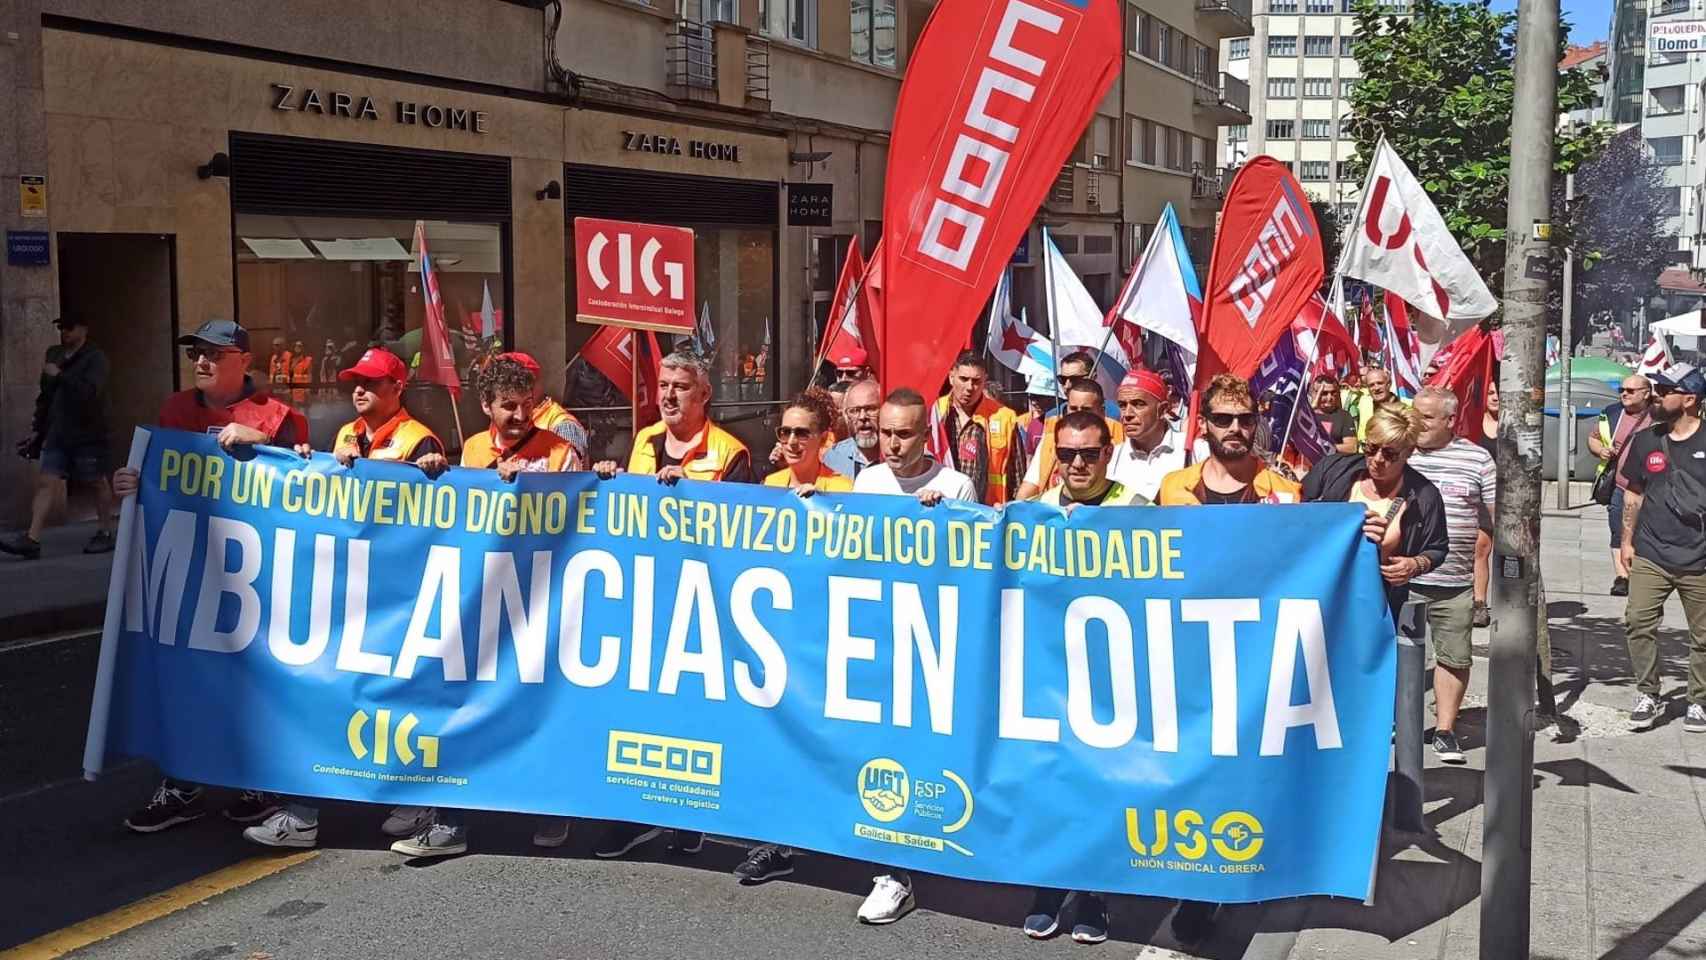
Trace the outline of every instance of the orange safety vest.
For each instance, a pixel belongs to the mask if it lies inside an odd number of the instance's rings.
[[[276,384],[289,383],[292,364],[292,354],[288,351],[272,354],[269,360],[268,376],[269,382]]]
[[[999,506],[1007,502],[1012,492],[1008,490],[1007,481],[1008,468],[1015,443],[1019,442],[1017,416],[1013,410],[986,396],[972,416],[973,421],[985,428],[989,449],[988,486],[984,502],[990,506]],[[951,405],[951,396],[939,397],[935,410],[937,419],[945,425],[948,421]],[[945,439],[951,447],[957,449],[959,440],[957,436],[950,436]]]
[[[1169,473],[1163,478],[1156,502],[1163,506],[1202,505],[1195,491],[1201,480],[1204,464],[1200,462]],[[1259,503],[1301,503],[1301,485],[1270,470],[1264,466],[1254,477],[1251,484]]]
[[[305,385],[311,383],[313,379],[313,358],[307,354],[294,359],[292,366],[292,383],[298,385]]]
[[[737,456],[748,451],[745,445],[731,434],[713,422],[707,421],[689,453],[682,458],[681,466],[686,477],[697,480],[720,481]],[[661,466],[667,427],[661,421],[643,429],[636,435],[628,467],[629,473],[655,475]]]
[[[823,465],[813,485],[818,492],[851,492],[853,488],[851,479]],[[766,476],[764,486],[790,488],[794,485],[791,468],[785,467]]]
[[[336,436],[334,450],[349,446],[359,446],[358,437],[369,436],[367,459],[411,462],[420,443],[426,439],[438,440],[434,432],[423,423],[413,418],[406,409],[400,408],[397,414],[368,436],[369,432],[365,422],[359,417],[341,427]]]
[[[566,469],[573,449],[567,441],[553,433],[533,427],[517,446],[505,449],[501,439],[490,429],[467,438],[462,449],[461,466],[476,468],[494,468],[501,459],[520,459],[524,472],[558,472]]]
[[[1038,465],[1039,493],[1052,487],[1056,484],[1055,472],[1058,466],[1054,435],[1060,417],[1049,417],[1044,420],[1043,431],[1036,454]],[[1111,436],[1110,445],[1117,446],[1124,441],[1123,424],[1110,418],[1104,417]]]

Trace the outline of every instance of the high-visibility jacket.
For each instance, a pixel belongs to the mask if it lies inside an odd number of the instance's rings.
[[[341,427],[334,442],[334,450],[349,446],[355,446],[362,450],[361,456],[375,460],[412,462],[425,453],[442,451],[442,445],[434,432],[423,423],[413,418],[405,408],[399,408],[398,413],[377,429],[370,432],[364,420],[359,417]],[[421,444],[430,440],[431,450],[420,451]]]
[[[1202,478],[1204,462],[1198,462],[1168,474],[1162,482],[1156,502],[1162,506],[1201,505],[1202,501],[1196,492]],[[1297,503],[1301,501],[1301,485],[1283,477],[1264,466],[1252,480],[1251,485],[1258,503]]]
[[[304,354],[294,358],[291,364],[291,382],[296,385],[306,385],[312,382],[314,361],[312,356]]]
[[[1106,495],[1096,506],[1131,506],[1146,505],[1150,502],[1135,490],[1117,482],[1111,482]],[[1049,505],[1060,506],[1073,501],[1064,497],[1064,485],[1057,485],[1047,490],[1038,498],[1038,502]]]
[[[812,485],[819,492],[851,492],[854,486],[851,479],[826,467],[821,467],[820,472]],[[785,467],[766,476],[763,485],[774,487],[792,488],[794,482],[791,468]]]
[[[1005,504],[1015,491],[1009,490],[1009,474],[1015,447],[1021,440],[1017,425],[1017,416],[1013,410],[986,396],[969,419],[985,429],[988,449],[988,473],[986,490],[982,492],[982,502],[991,507]],[[935,409],[935,419],[944,426],[965,416],[951,407],[951,397],[945,396],[938,399]],[[968,468],[957,463],[960,438],[951,431],[944,439],[953,462],[949,464],[964,474]],[[966,423],[960,422],[957,426],[962,430]]]
[[[523,472],[558,472],[568,468],[572,450],[567,441],[551,432],[532,427],[523,439],[512,446],[505,446],[501,438],[491,429],[467,437],[462,450],[461,465],[474,468],[494,468],[500,460],[520,459]]]
[[[1366,392],[1358,391],[1354,398],[1354,405],[1346,407],[1352,410],[1356,418],[1357,430],[1357,438],[1359,443],[1365,438],[1368,425],[1376,409],[1376,405],[1371,395]],[[1395,401],[1405,407],[1411,406],[1412,400],[1394,396]]]
[[[744,461],[750,470],[750,453],[741,441],[715,423],[707,421],[692,447],[682,459],[680,465],[686,477],[697,480],[720,481],[725,479],[730,470]],[[643,429],[636,435],[628,467],[628,473],[655,475],[664,463],[667,426],[661,421]]]
[[[1037,468],[1038,486],[1046,489],[1055,483],[1055,472],[1058,466],[1054,434],[1060,417],[1050,417],[1045,420],[1041,439],[1035,455]],[[1124,442],[1123,426],[1119,421],[1104,417],[1110,432],[1110,446],[1116,446]]]

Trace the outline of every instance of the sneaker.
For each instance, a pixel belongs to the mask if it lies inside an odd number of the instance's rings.
[[[1076,898],[1074,924],[1070,937],[1076,942],[1082,944],[1100,943],[1107,939],[1108,918],[1105,899],[1100,895],[1089,893],[1080,893]]]
[[[243,829],[243,837],[251,842],[270,847],[301,848],[313,848],[317,843],[318,824],[301,819],[287,810],[281,809],[269,816],[260,824]]]
[[[26,559],[39,559],[41,552],[41,544],[23,532],[8,537],[0,538],[0,551],[9,554]]]
[[[548,849],[558,848],[565,844],[569,836],[570,824],[569,818],[547,817],[540,820],[532,839],[532,844],[536,847]]]
[[[127,828],[137,833],[152,833],[164,830],[176,825],[200,819],[206,812],[202,789],[198,787],[181,787],[168,780],[161,783],[146,806],[128,817],[123,823]]]
[[[241,824],[256,823],[264,820],[282,809],[277,795],[258,791],[243,791],[238,797],[225,807],[222,814],[229,821]]]
[[[1054,935],[1058,929],[1059,917],[1068,896],[1066,891],[1043,888],[1036,890],[1032,905],[1024,921],[1022,928],[1025,935],[1033,939],[1045,939]]]
[[[1459,765],[1466,763],[1466,757],[1453,731],[1447,730],[1435,730],[1431,740],[1431,746],[1436,757],[1440,762],[1448,764]]]
[[[1641,693],[1637,698],[1628,720],[1628,728],[1633,731],[1644,731],[1653,727],[1661,711],[1661,706],[1658,700],[1649,694]]]
[[[913,892],[909,884],[891,875],[884,875],[874,878],[874,888],[858,909],[857,918],[862,923],[877,925],[892,923],[902,917],[915,906]]]
[[[674,830],[671,833],[667,848],[670,853],[684,855],[694,855],[700,853],[703,848],[705,836],[703,832]]]
[[[1174,938],[1180,945],[1189,948],[1197,946],[1212,933],[1219,904],[1197,901],[1182,900],[1171,921],[1171,931]]]
[[[418,806],[399,806],[394,808],[381,826],[381,832],[390,837],[412,837],[433,822],[437,808]]]
[[[399,840],[391,845],[391,851],[413,858],[429,858],[455,855],[467,852],[466,828],[462,826],[452,826],[435,822],[424,828],[412,837]]]
[[[1477,628],[1489,627],[1490,623],[1490,608],[1486,602],[1477,601],[1473,604],[1472,613],[1472,625]]]
[[[1690,703],[1683,721],[1683,729],[1687,732],[1706,733],[1706,708],[1699,704]]]
[[[1629,582],[1627,577],[1616,577],[1609,591],[1610,596],[1623,597],[1627,597],[1629,590]]]
[[[662,834],[664,828],[628,823],[617,823],[608,828],[594,847],[594,856],[607,859],[621,857],[636,847],[653,839]]]
[[[99,554],[112,552],[116,546],[116,539],[114,533],[106,531],[97,531],[86,544],[83,550],[83,554]]]
[[[785,848],[772,844],[765,844],[753,849],[744,861],[734,869],[733,874],[742,884],[754,884],[790,874],[794,871],[792,852]]]

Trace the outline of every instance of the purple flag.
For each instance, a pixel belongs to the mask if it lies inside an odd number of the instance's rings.
[[[1250,386],[1260,408],[1266,403],[1255,444],[1270,462],[1277,461],[1279,452],[1275,448],[1284,436],[1301,392],[1306,386],[1305,362],[1296,347],[1295,336],[1289,332],[1277,341],[1275,347],[1251,379]],[[1290,445],[1310,465],[1333,452],[1333,446],[1323,430],[1319,418],[1304,395],[1295,423],[1291,424]]]

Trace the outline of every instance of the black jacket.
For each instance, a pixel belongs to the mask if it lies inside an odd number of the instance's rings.
[[[91,343],[86,344],[67,360],[62,346],[54,345],[47,350],[45,361],[61,366],[60,374],[51,377],[42,372],[33,426],[45,448],[68,449],[90,443],[104,443],[107,439],[105,404],[109,366],[104,354]]]
[[[1449,550],[1445,505],[1437,487],[1416,469],[1405,466],[1402,492],[1409,502],[1400,519],[1400,535],[1399,556],[1425,556],[1435,570],[1443,563]],[[1349,500],[1353,486],[1367,475],[1364,455],[1354,454],[1333,454],[1312,466],[1303,483],[1302,497],[1305,502],[1344,502]],[[1409,595],[1408,585],[1396,586],[1385,584],[1389,604],[1395,617]]]

